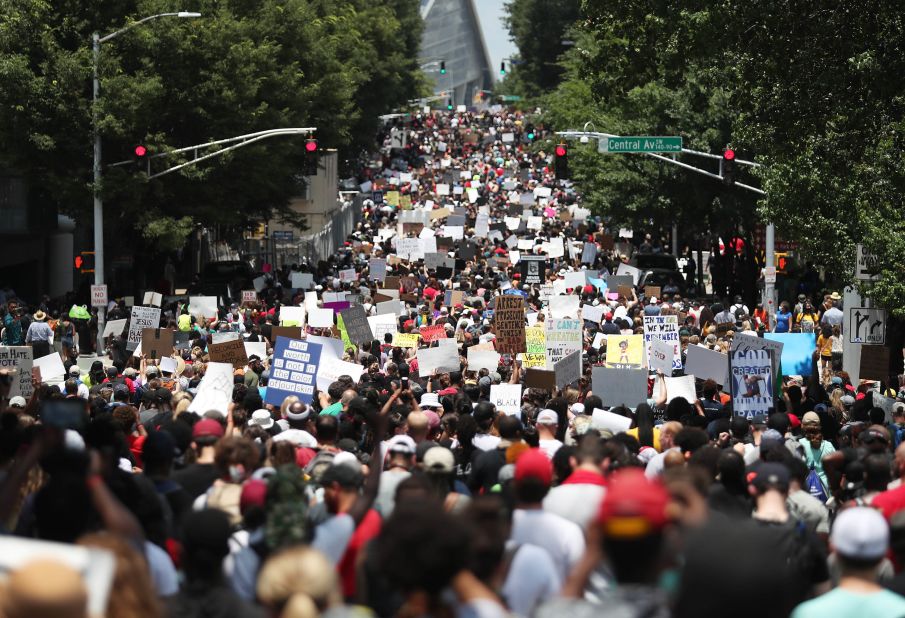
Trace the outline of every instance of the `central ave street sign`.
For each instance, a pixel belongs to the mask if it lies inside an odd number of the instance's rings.
[[[872,345],[883,345],[885,341],[885,336],[887,315],[885,310],[861,307],[852,307],[847,310],[848,318],[846,327],[848,331],[849,343],[858,343]]]
[[[605,154],[618,153],[650,153],[673,152],[682,152],[682,137],[676,136],[661,137],[655,136],[627,136],[617,137],[601,137],[598,142],[598,151]]]

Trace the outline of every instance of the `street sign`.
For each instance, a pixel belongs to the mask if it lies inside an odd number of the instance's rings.
[[[857,244],[855,278],[864,281],[874,281],[880,279],[877,273],[878,267],[878,259],[875,254],[867,253],[862,244]]]
[[[777,270],[775,266],[766,266],[764,269],[764,279],[765,283],[769,283],[776,284],[776,278]]]
[[[605,154],[618,153],[650,153],[673,152],[682,152],[682,137],[678,136],[659,137],[655,136],[629,136],[617,137],[601,137],[598,142],[598,151]]]
[[[887,316],[887,312],[882,309],[859,307],[852,307],[847,310],[848,315],[847,326],[850,343],[858,343],[870,345],[884,345]]]
[[[294,236],[294,232],[290,230],[291,231],[273,231],[272,236],[273,240],[279,242],[289,242],[293,241]]]
[[[106,307],[108,303],[108,299],[107,284],[102,284],[100,285],[91,285],[91,301],[92,307]]]

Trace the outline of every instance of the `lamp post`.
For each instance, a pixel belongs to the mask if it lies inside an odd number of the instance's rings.
[[[151,15],[143,18],[109,34],[101,37],[96,31],[92,36],[93,68],[93,91],[92,122],[94,138],[93,159],[93,199],[94,245],[95,260],[94,279],[95,286],[104,284],[104,243],[103,220],[103,204],[100,192],[100,188],[102,177],[101,163],[102,159],[102,145],[101,138],[98,128],[98,104],[100,87],[98,73],[98,69],[100,50],[100,44],[106,42],[143,23],[155,19],[165,17],[192,18],[200,17],[201,13],[182,11]],[[98,311],[97,355],[101,354],[103,346],[103,335],[106,307],[100,307]]]

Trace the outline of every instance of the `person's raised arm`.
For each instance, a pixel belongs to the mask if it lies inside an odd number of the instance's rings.
[[[662,370],[657,370],[657,376],[656,383],[660,385],[659,393],[655,402],[655,408],[661,408],[667,403],[667,391],[666,387],[665,376]]]

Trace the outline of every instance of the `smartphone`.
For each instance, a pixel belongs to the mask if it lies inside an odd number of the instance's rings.
[[[409,388],[409,381],[407,377],[402,377],[401,380],[401,387],[404,391],[405,390]]]
[[[61,429],[69,429],[80,430],[84,428],[87,422],[87,413],[84,401],[78,398],[70,399],[56,399],[46,400],[41,403],[39,410],[39,416],[43,424]]]

